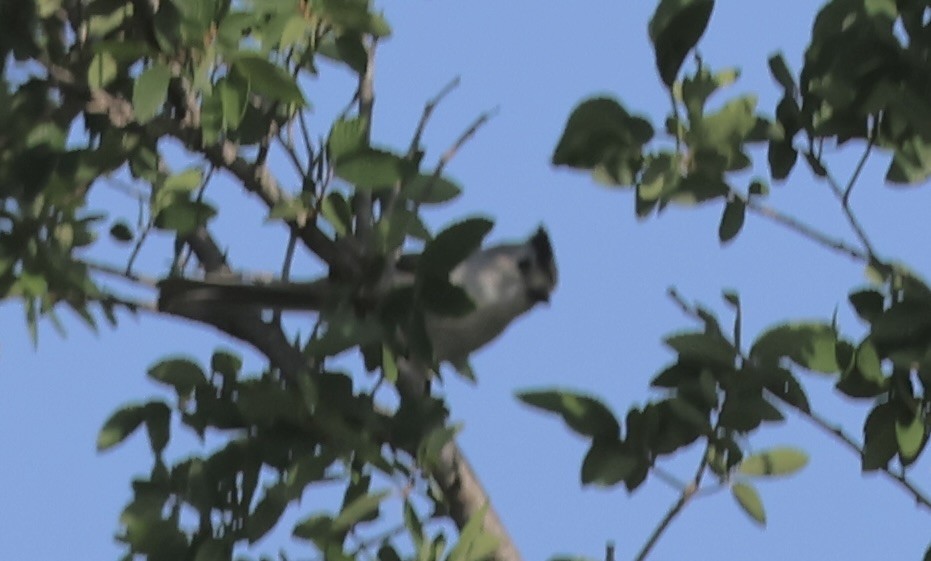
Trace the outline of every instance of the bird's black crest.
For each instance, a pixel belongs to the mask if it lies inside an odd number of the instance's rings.
[[[539,264],[547,268],[551,268],[554,264],[554,255],[550,239],[545,229],[541,226],[532,237],[530,241],[536,255]]]

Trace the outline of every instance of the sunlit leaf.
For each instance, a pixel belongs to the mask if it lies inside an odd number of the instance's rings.
[[[765,525],[766,521],[766,516],[762,501],[758,493],[754,487],[745,483],[734,483],[731,488],[732,495],[747,515],[761,525]]]
[[[168,88],[171,76],[171,72],[168,65],[157,63],[143,71],[135,81],[132,100],[134,116],[139,123],[146,123],[157,115],[167,99]]]
[[[773,365],[783,358],[788,358],[800,366],[816,372],[835,373],[839,370],[835,354],[835,346],[836,336],[834,330],[830,325],[822,323],[787,323],[769,329],[757,338],[750,350],[750,356]]]
[[[403,180],[411,166],[410,162],[399,156],[385,151],[370,149],[366,149],[346,155],[336,162],[335,174],[342,179],[362,190],[374,190],[391,188]]]
[[[775,448],[751,455],[745,458],[738,467],[738,472],[744,475],[753,476],[778,476],[789,475],[802,469],[808,462],[808,456],[804,451],[794,448]]]

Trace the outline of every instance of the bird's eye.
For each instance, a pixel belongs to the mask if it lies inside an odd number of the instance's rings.
[[[518,260],[518,267],[521,273],[528,273],[531,268],[532,263],[530,258],[525,257]]]

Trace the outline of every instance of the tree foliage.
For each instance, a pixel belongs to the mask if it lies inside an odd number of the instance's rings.
[[[620,436],[614,415],[599,404],[601,428],[582,432],[593,440],[581,468],[583,483],[625,484],[630,491],[642,484],[661,458],[698,442],[707,450],[697,473],[671,511],[670,519],[692,498],[708,473],[731,489],[739,505],[756,523],[766,523],[762,499],[743,477],[792,472],[806,462],[803,452],[790,449],[747,455],[746,440],[764,424],[782,420],[787,408],[806,416],[859,454],[863,471],[886,470],[925,508],[931,501],[892,466],[897,465],[906,473],[927,445],[929,420],[929,288],[918,274],[878,253],[848,203],[865,161],[876,152],[892,155],[885,179],[892,188],[925,183],[931,171],[925,147],[931,140],[926,125],[931,107],[931,49],[927,1],[834,0],[826,3],[816,15],[800,72],[794,72],[778,52],[767,63],[783,97],[770,112],[760,112],[755,95],[739,95],[713,105],[708,101],[740,77],[737,69],[713,70],[695,51],[713,10],[713,1],[661,0],[649,25],[658,74],[669,92],[670,110],[663,127],[656,127],[617,100],[602,95],[581,102],[571,113],[551,159],[554,164],[589,171],[597,182],[634,191],[637,217],[660,215],[668,205],[720,204],[723,209],[718,234],[722,245],[738,236],[748,212],[776,222],[860,262],[874,281],[868,288],[857,287],[849,294],[850,305],[868,327],[866,335],[854,341],[844,335],[833,317],[817,322],[789,320],[776,324],[745,345],[739,296],[731,291],[722,295],[733,311],[733,330],[724,331],[718,318],[702,306],[689,304],[673,291],[673,298],[701,327],[665,338],[676,359],[651,381],[665,393],[663,399],[629,411]],[[800,161],[833,192],[858,243],[849,245],[766,205],[770,181],[786,181]],[[831,376],[839,393],[873,403],[864,421],[862,446],[824,419],[807,397],[801,377],[805,372]],[[577,432],[578,397],[568,392],[537,391],[521,396],[530,405],[560,414]],[[858,166],[845,185],[834,177],[824,149],[828,145],[863,151]],[[745,178],[764,153],[769,177]],[[641,554],[646,557],[655,540],[649,540]],[[686,64],[689,52],[695,52],[694,64]],[[602,468],[592,477],[594,462]]]
[[[136,313],[177,315],[219,330],[257,349],[269,362],[260,372],[248,372],[239,353],[217,348],[208,364],[168,354],[146,373],[170,398],[123,404],[106,420],[97,437],[97,449],[107,450],[144,429],[153,454],[150,473],[132,481],[130,499],[118,520],[127,558],[229,560],[265,537],[310,488],[340,485],[340,497],[328,510],[302,514],[290,532],[326,558],[518,559],[485,495],[475,491],[441,399],[416,395],[399,374],[399,357],[433,358],[423,313],[462,314],[472,304],[445,279],[451,269],[480,245],[493,223],[470,217],[434,234],[421,217],[424,207],[454,200],[463,189],[443,173],[449,159],[489,117],[481,114],[432,169],[425,167],[420,135],[447,89],[428,102],[409,147],[376,146],[370,140],[374,98],[372,78],[378,41],[391,35],[391,26],[368,0],[38,0],[0,4],[0,298],[20,300],[34,340],[42,318],[59,326],[61,309],[72,309],[90,328]],[[831,0],[817,13],[801,70],[793,70],[778,52],[767,63],[782,96],[774,108],[760,109],[755,94],[724,97],[741,72],[710,67],[695,51],[714,11],[714,0],[660,0],[648,27],[658,76],[670,96],[670,113],[658,124],[607,95],[583,100],[572,110],[552,155],[553,164],[589,172],[601,185],[632,190],[637,217],[660,216],[668,206],[721,205],[718,239],[728,244],[751,217],[774,221],[863,264],[874,283],[852,288],[848,303],[868,328],[862,337],[847,337],[834,318],[801,321],[787,317],[756,336],[744,333],[740,295],[726,290],[727,320],[671,291],[671,297],[697,325],[663,339],[674,358],[650,381],[661,397],[619,416],[595,396],[565,390],[527,389],[517,397],[534,408],[555,414],[590,443],[579,470],[582,484],[637,489],[658,472],[662,459],[696,445],[704,450],[696,474],[640,554],[645,557],[668,524],[710,480],[731,491],[736,503],[755,523],[766,524],[766,510],[755,479],[794,474],[807,463],[807,454],[790,446],[751,452],[748,438],[792,410],[816,422],[857,453],[864,471],[886,471],[926,508],[931,501],[910,482],[907,469],[925,451],[931,407],[931,291],[917,273],[877,252],[849,204],[863,164],[875,152],[892,156],[885,178],[892,188],[925,184],[931,172],[931,3],[917,0]],[[210,227],[223,212],[209,191],[221,174],[234,178],[287,236],[280,276],[287,279],[298,247],[324,264],[306,290],[318,321],[310,332],[289,331],[279,315],[243,310],[172,309],[114,288],[113,278],[148,290],[200,268],[210,278],[229,279],[235,267]],[[787,180],[804,165],[834,193],[857,242],[847,243],[769,207],[770,183]],[[870,403],[861,444],[823,419],[803,388],[805,375],[830,376],[840,394]],[[322,132],[307,124],[315,79],[323,64],[339,64],[358,78],[348,109]],[[92,194],[107,184],[123,185],[139,209],[135,223],[96,204]],[[422,251],[413,287],[385,290],[383,277],[410,246]],[[834,177],[824,146],[863,151],[860,164],[846,183]],[[165,454],[177,430],[193,433],[203,445],[185,458]],[[359,348],[367,373],[348,373],[332,366],[332,356]],[[123,259],[104,263],[89,257],[107,235],[126,249]],[[138,254],[152,245],[163,250],[163,267],[140,270]],[[454,541],[437,522],[447,517],[458,526]],[[291,167],[284,175],[272,160]]]

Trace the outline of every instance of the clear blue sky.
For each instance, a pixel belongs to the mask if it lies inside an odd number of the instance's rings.
[[[654,396],[647,381],[674,357],[659,342],[669,331],[693,327],[664,294],[670,285],[728,317],[719,295],[723,287],[741,292],[747,336],[783,319],[829,318],[837,307],[843,331],[852,336],[863,331],[846,307],[847,291],[865,282],[860,266],[751,215],[737,241],[722,249],[717,240],[718,204],[637,222],[631,192],[597,187],[585,176],[552,169],[548,160],[570,109],[585,96],[608,92],[659,124],[668,106],[654,68],[646,28],[654,2],[449,2],[412,0],[382,4],[396,34],[379,50],[375,138],[382,144],[405,147],[425,101],[457,74],[463,83],[439,108],[424,139],[432,162],[480,112],[499,106],[499,114],[458,154],[447,170],[467,188],[464,197],[428,216],[435,227],[469,214],[489,214],[498,221],[492,240],[523,237],[542,222],[551,230],[562,280],[550,307],[537,309],[473,359],[480,383],[474,387],[448,376],[446,388],[455,418],[466,423],[461,441],[526,559],[540,560],[562,552],[602,558],[606,541],[616,542],[618,559],[630,559],[679,493],[654,477],[631,497],[623,490],[580,489],[578,473],[586,445],[555,420],[522,407],[512,396],[515,390],[546,386],[570,387],[598,394],[620,414]],[[31,349],[18,305],[5,304],[0,315],[0,559],[113,559],[121,552],[112,539],[132,475],[146,472],[151,462],[145,438],[137,437],[107,455],[94,452],[95,435],[104,419],[121,403],[170,395],[143,379],[146,368],[166,353],[184,353],[206,362],[215,345],[234,343],[176,320],[124,317],[119,328],[94,335],[72,320],[65,340],[44,324],[38,353]],[[764,531],[749,521],[725,491],[695,500],[662,538],[653,559],[920,558],[929,542],[928,516],[886,477],[860,474],[858,459],[829,437],[790,415],[789,421],[752,437],[748,445],[755,450],[786,443],[809,451],[812,463],[796,477],[759,485],[770,522]],[[758,90],[762,109],[769,112],[779,93],[766,68],[767,55],[781,49],[797,71],[814,12],[812,2],[719,2],[700,50],[713,68],[740,66],[743,78],[724,95]],[[883,256],[899,258],[928,276],[928,189],[892,191],[880,185],[885,165],[879,158],[865,172],[852,204]],[[262,223],[263,212],[235,186],[209,191],[234,210],[214,226],[221,237],[229,236],[233,262],[253,270],[272,270],[277,256],[261,243],[280,244],[280,230]],[[826,186],[799,167],[786,184],[773,188],[773,204],[827,231],[852,239]],[[830,382],[813,376],[804,378],[815,406],[859,438],[866,404],[852,403],[832,391]],[[329,69],[307,95],[317,109],[319,135],[353,88],[346,74]],[[166,271],[167,239],[144,254],[140,266],[155,275]],[[859,151],[829,150],[829,162],[846,178]],[[697,460],[693,451],[665,464],[666,470],[687,479]],[[134,207],[105,187],[97,202],[119,201],[124,218],[134,218]],[[912,478],[931,491],[927,460],[912,468]],[[104,245],[95,255],[120,261],[126,249]],[[286,540],[262,544],[272,554]]]

